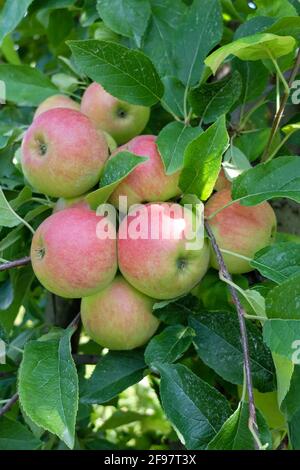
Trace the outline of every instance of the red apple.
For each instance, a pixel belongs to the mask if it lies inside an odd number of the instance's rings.
[[[66,108],[75,110],[80,111],[80,104],[73,100],[67,96],[63,95],[53,95],[42,102],[38,107],[34,115],[34,119],[35,119],[41,114],[51,109],[60,108]]]
[[[252,259],[257,251],[265,247],[271,243],[275,234],[276,228],[276,217],[272,208],[269,203],[265,202],[255,206],[243,206],[237,202],[224,209],[212,218],[209,222],[218,244],[221,249],[230,251],[242,256],[241,258],[230,254],[223,253],[224,259],[229,272],[233,274],[240,274],[248,272],[254,269],[250,265],[248,260],[242,258],[243,256]],[[210,198],[205,207],[205,212],[206,218],[232,201],[230,190],[225,189],[216,193]],[[212,252],[211,263],[214,268],[218,269],[218,265],[214,254]]]
[[[107,219],[105,222],[109,231],[106,237],[96,234],[98,223],[104,220],[94,212],[85,208],[70,208],[56,213],[47,218],[38,228],[33,238],[31,248],[31,259],[34,272],[43,286],[51,292],[65,298],[79,298],[93,294],[107,286],[114,278],[117,268],[117,255],[115,227]]]
[[[192,242],[197,240],[191,229],[195,229],[196,221],[194,214],[178,204],[163,203],[151,204],[143,205],[123,219],[119,229],[118,240],[118,253],[119,267],[125,279],[137,289],[150,297],[158,299],[171,299],[182,295],[190,291],[202,278],[207,270],[209,262],[209,247],[207,241],[202,239],[191,247]]]
[[[109,133],[115,139],[118,144],[122,144],[128,141],[143,131],[149,119],[150,111],[149,107],[140,106],[131,104],[114,97],[105,91],[102,86],[97,83],[92,83],[86,90],[83,96],[81,106],[81,111],[91,119],[97,127]]]
[[[140,156],[149,157],[147,161],[137,167],[123,180],[110,197],[110,202],[117,207],[120,196],[127,196],[127,201],[129,205],[145,202],[166,201],[181,194],[178,184],[180,172],[167,176],[165,172],[161,157],[158,151],[156,143],[156,137],[152,135],[144,135],[136,137],[126,144],[118,149],[119,152],[126,150]]]
[[[158,319],[152,314],[152,309],[155,301],[138,291],[132,286],[121,276],[117,276],[110,285],[96,294],[82,299],[81,308],[81,316],[84,327],[88,335],[96,342],[102,346],[114,350],[130,350],[144,345],[157,330],[159,323]]]
[[[49,196],[70,198],[82,195],[94,186],[99,180],[101,171],[108,156],[108,148],[105,137],[96,129],[88,118],[78,111],[62,108],[57,108],[45,112],[36,119],[25,134],[22,145],[22,152],[21,163],[26,178],[35,189]]]

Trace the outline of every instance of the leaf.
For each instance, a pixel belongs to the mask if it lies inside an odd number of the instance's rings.
[[[42,341],[32,341],[26,344],[22,362],[19,371],[18,392],[19,390],[20,401],[25,412],[34,423],[55,434],[70,448],[74,447],[76,417],[78,406],[78,381],[76,368],[71,353],[70,339],[74,329],[69,329],[61,333],[60,337]]]
[[[240,24],[234,34],[234,40],[238,39],[256,34],[256,33],[267,32],[271,32],[268,28],[273,25],[276,21],[276,19],[265,16],[257,16],[250,19]]]
[[[235,71],[230,77],[214,82],[200,85],[192,90],[189,95],[189,101],[195,113],[199,116],[205,124],[213,122],[222,115],[228,113],[234,104],[239,98],[242,88],[242,81],[239,72]]]
[[[299,341],[300,335],[300,320],[276,319],[272,319],[265,321],[263,329],[264,341],[272,351],[278,355],[286,357],[294,362],[293,359],[296,355],[295,351],[300,345]]]
[[[0,187],[0,226],[11,227],[13,227],[20,224],[22,219],[16,214],[4,195],[3,191]]]
[[[13,287],[11,282],[9,279],[0,285],[0,310],[5,310],[9,308],[13,301],[14,295]]]
[[[161,375],[160,392],[163,409],[168,419],[174,427],[178,435],[184,446],[188,449],[203,449],[211,440],[216,434],[230,414],[230,408],[228,403],[224,396],[201,379],[186,367],[182,365],[158,364],[157,367]]]
[[[110,196],[123,179],[127,177],[136,167],[148,160],[148,158],[136,155],[126,151],[121,151],[109,159],[105,166],[104,171],[101,177],[99,185],[99,189],[88,194],[85,198],[91,207],[91,208],[96,209],[101,204],[107,201]]]
[[[4,416],[0,420],[0,451],[11,450],[35,450],[39,448],[42,444],[40,440],[34,437],[34,435],[29,431],[27,427],[18,422]]]
[[[146,367],[143,357],[143,353],[136,351],[130,351],[114,352],[112,351],[103,357],[96,367],[90,379],[86,380],[83,384],[81,392],[80,401],[86,404],[99,404],[107,402],[132,385],[139,382],[143,377],[143,372]]]
[[[109,93],[116,97],[134,104],[147,106],[151,106],[162,98],[164,91],[163,85],[150,59],[140,51],[131,50],[124,46],[119,44],[110,42],[93,40],[69,41],[68,43],[72,51],[75,62],[80,70],[95,81],[100,83]]]
[[[155,65],[160,74],[161,77],[172,76],[176,77],[176,55],[174,45],[177,40],[178,34],[178,30],[180,26],[187,9],[186,5],[180,0],[175,1],[173,0],[151,0],[151,15],[149,23],[143,42],[143,51],[148,55]]]
[[[277,355],[276,353],[272,353],[272,355],[276,370],[277,386],[277,391],[278,403],[279,407],[280,407],[290,387],[290,384],[294,369],[294,364],[284,356]]]
[[[292,378],[291,376],[290,387],[286,395],[281,407],[282,411],[286,415],[288,420],[291,420],[295,414],[299,414],[300,408],[299,391],[300,393],[300,366],[295,364]]]
[[[287,36],[287,35],[292,36],[298,41],[300,40],[300,20],[299,16],[286,16],[288,17],[283,17],[279,19],[270,26],[269,27],[267,31],[270,33],[278,35]]]
[[[149,366],[154,365],[155,368],[155,362],[162,363],[171,363],[177,361],[191,345],[194,333],[190,327],[185,327],[180,325],[168,326],[161,334],[155,336],[148,344],[145,351],[145,361]]]
[[[28,8],[33,1],[34,0],[18,0],[17,2],[13,2],[10,0],[5,2],[5,3],[0,14],[0,45],[7,34],[15,30],[18,25],[26,14]]]
[[[232,192],[233,201],[239,199],[241,204],[247,206],[256,205],[271,198],[285,197],[300,202],[300,159],[295,156],[283,156],[275,159],[269,162],[260,164],[252,168],[245,172],[233,181]]]
[[[251,266],[259,271],[262,275],[279,284],[283,282],[290,277],[300,272],[300,253],[299,244],[291,242],[283,242],[271,245],[261,250],[255,254],[255,258],[250,262]]]
[[[248,426],[249,416],[249,406],[247,402],[242,401],[236,410],[223,425],[217,434],[209,444],[207,448],[209,450],[255,450],[254,445],[254,440]],[[272,449],[272,437],[264,418],[259,411],[256,409],[258,427],[259,431],[260,439],[263,445],[267,444],[267,449]]]
[[[163,81],[165,91],[164,93],[162,105],[167,111],[172,110],[173,113],[179,117],[184,118],[184,100],[185,88],[183,84],[176,78],[171,76],[167,76],[162,78],[162,83]],[[189,107],[187,107],[187,112],[189,112]]]
[[[240,102],[244,104],[253,100],[261,96],[266,88],[268,82],[269,76],[268,71],[264,65],[259,62],[243,61],[237,58],[232,61],[233,68],[239,72],[241,78],[242,86],[241,92],[239,98]]]
[[[270,128],[264,128],[260,129],[255,129],[249,133],[243,134],[236,138],[234,141],[235,146],[241,150],[246,156],[249,161],[252,162],[258,159],[262,154],[267,144],[271,132]],[[255,142],[255,145],[252,143]]]
[[[238,384],[243,384],[243,351],[240,336],[240,329],[238,320],[236,316],[233,312],[214,312],[203,312],[189,318],[189,324],[194,330],[196,335],[193,341],[195,345],[197,352],[202,361],[215,371],[220,376],[231,383]],[[262,335],[258,327],[250,321],[246,321],[247,328],[253,384],[259,391],[266,392],[274,389],[275,372],[270,351],[264,346]]]
[[[127,411],[117,410],[114,414],[103,423],[100,428],[102,432],[103,431],[114,429],[118,428],[118,427],[127,425],[137,421],[141,421],[147,416],[137,412],[129,410]]]
[[[142,38],[147,26],[151,13],[149,1],[147,0],[97,0],[97,9],[102,19],[108,27],[118,34],[135,39],[136,44],[140,47]]]
[[[225,59],[230,55],[234,55],[243,60],[253,60],[270,59],[270,54],[275,58],[280,57],[287,54],[293,50],[296,44],[295,39],[290,36],[279,36],[268,33],[259,33],[254,35],[239,39],[216,50],[205,60],[206,65],[210,67],[214,74]]]
[[[248,169],[252,168],[251,164],[247,158],[240,149],[231,145],[224,155],[222,166],[224,170],[226,178],[231,181]]]
[[[58,9],[53,11],[52,11],[49,17],[49,22],[47,32],[48,39],[53,46],[53,47],[57,48],[64,42],[71,32],[74,25],[74,21],[72,13],[66,9]]]
[[[181,169],[183,165],[184,155],[185,150],[188,144],[201,134],[203,132],[201,128],[184,126],[184,123],[173,121],[163,128],[159,134],[156,142],[163,161],[167,176],[168,175],[172,174]]]
[[[193,85],[200,80],[204,67],[204,60],[207,55],[221,40],[223,31],[222,20],[222,12],[219,0],[194,0],[191,6],[187,9],[180,26],[177,31],[176,36],[176,41],[174,45],[176,57],[176,65],[177,71],[176,76],[187,86]]]
[[[256,8],[252,15],[259,16],[267,16],[276,17],[293,16],[293,15],[297,16],[297,13],[295,9],[288,0],[272,0],[272,3],[268,0],[255,0]]]
[[[268,318],[288,319],[293,320],[300,320],[300,311],[299,307],[300,297],[300,274],[297,274],[292,277],[288,278],[286,281],[272,289],[268,294],[266,298],[266,313]]]
[[[53,84],[50,79],[41,73],[38,69],[25,65],[16,65],[0,64],[0,80],[4,81],[6,85],[6,99],[20,106],[37,106],[44,100],[50,96],[58,93],[58,89]]]
[[[169,301],[165,301],[154,304],[153,311],[154,315],[160,319],[160,320],[169,325],[186,324],[188,319],[189,315],[193,314],[199,310],[200,304],[198,299],[192,295],[188,295],[174,300]]]
[[[219,174],[221,164],[222,156],[228,145],[229,138],[226,130],[225,117],[222,116],[204,132],[187,146],[184,156],[184,165],[179,182],[179,186],[185,194],[191,193],[196,195],[202,200],[208,199],[212,192]]]

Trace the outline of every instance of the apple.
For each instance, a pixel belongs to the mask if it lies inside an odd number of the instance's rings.
[[[81,316],[84,327],[88,335],[96,342],[102,346],[114,350],[130,350],[142,346],[148,341],[158,328],[159,321],[152,313],[153,306],[155,301],[138,291],[125,280],[122,276],[118,275],[109,286],[94,295],[82,299],[81,306]]]
[[[109,201],[117,208],[120,196],[127,196],[127,202],[129,206],[136,203],[148,202],[165,201],[180,195],[181,193],[178,184],[180,173],[179,171],[171,175],[166,175],[161,157],[158,151],[156,143],[156,136],[152,135],[143,135],[136,137],[118,149],[118,152],[126,150],[140,156],[149,157],[147,161],[137,167],[123,180],[110,197]]]
[[[221,169],[217,180],[214,189],[216,191],[220,191],[224,189],[231,189],[231,182],[226,178],[225,173],[223,169]]]
[[[81,111],[91,119],[97,127],[107,132],[115,139],[118,144],[122,144],[127,142],[134,137],[142,132],[148,122],[150,114],[150,108],[131,104],[114,97],[104,90],[100,84],[93,82],[86,90],[82,98],[81,107]]]
[[[21,161],[24,174],[31,185],[38,191],[50,196],[70,198],[82,195],[98,183],[101,171],[108,157],[108,147],[105,137],[97,130],[89,119],[79,111],[63,108],[57,108],[45,112],[36,118],[25,134],[22,144]]]
[[[35,119],[40,115],[45,112],[51,109],[58,108],[67,108],[75,110],[80,111],[80,104],[73,100],[67,96],[63,95],[54,95],[49,97],[40,104],[37,109],[34,115],[34,119]]]
[[[117,270],[117,253],[115,228],[109,220],[105,220],[108,231],[106,235],[100,237],[97,230],[98,223],[104,219],[99,217],[91,210],[84,208],[69,208],[51,215],[39,226],[32,239],[31,252],[32,267],[37,277],[43,286],[51,292],[64,298],[78,298],[94,294],[108,285],[113,279]]]
[[[272,243],[276,230],[276,217],[272,208],[269,203],[265,202],[255,206],[242,206],[238,201],[216,214],[209,222],[219,247],[242,256],[241,258],[230,254],[223,253],[224,260],[228,269],[231,274],[240,274],[248,272],[254,269],[250,265],[248,260],[243,258],[244,257],[252,259],[256,252]],[[210,198],[205,207],[205,216],[208,217],[232,201],[230,190],[225,189],[216,193]],[[211,265],[218,270],[218,264],[212,249]]]
[[[150,297],[157,299],[172,299],[187,293],[200,281],[207,271],[210,256],[208,243],[206,239],[198,241],[192,231],[196,224],[196,218],[193,212],[177,204],[165,203],[150,203],[152,204],[141,205],[126,216],[120,224],[118,236],[118,252],[119,268],[125,279],[137,289]]]

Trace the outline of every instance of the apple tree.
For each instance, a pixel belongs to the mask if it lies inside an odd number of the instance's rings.
[[[247,450],[300,449],[300,236],[299,215],[300,189],[299,131],[300,63],[300,2],[291,0],[0,0],[0,439],[0,450],[117,449],[146,450]],[[174,233],[196,221],[203,229],[202,247],[188,252],[184,247],[185,238],[142,240],[129,236],[124,224],[130,220],[138,225],[132,212],[108,226],[113,239],[99,240],[97,224],[110,205],[116,211],[119,197],[127,197],[130,204],[142,204],[140,224],[148,232],[148,213],[152,207]],[[178,211],[174,217],[166,213],[172,203]],[[204,218],[196,219],[197,207],[204,207]],[[183,213],[184,204],[189,204],[189,212]]]

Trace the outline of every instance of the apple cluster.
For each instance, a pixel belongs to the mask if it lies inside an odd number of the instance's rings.
[[[217,262],[206,237],[195,249],[189,249],[187,234],[197,222],[194,212],[180,206],[179,172],[167,176],[153,135],[139,135],[147,125],[151,109],[121,101],[107,93],[98,83],[92,83],[85,92],[80,105],[68,97],[59,95],[50,97],[38,107],[32,124],[25,134],[22,145],[22,166],[25,177],[34,189],[57,200],[53,213],[38,228],[33,237],[31,249],[32,266],[37,277],[44,287],[55,294],[67,298],[81,298],[81,316],[86,331],[92,339],[104,347],[116,350],[132,349],[145,344],[158,328],[159,322],[152,312],[155,301],[173,299],[187,293],[201,281],[210,266],[217,269]],[[217,211],[231,202],[230,184],[221,173],[214,193],[205,206],[205,216],[216,215],[209,221],[230,273],[246,273],[252,269],[249,262],[257,251],[271,243],[276,227],[276,218],[270,205],[266,202],[250,208],[235,202],[219,212]],[[107,237],[99,236],[98,227],[104,216],[100,216],[90,208],[84,196],[98,184],[106,162],[123,149],[148,159],[124,178],[107,201],[118,209],[120,195],[127,198],[128,205],[141,204],[140,212],[128,212],[118,227],[112,220],[105,219]],[[143,237],[134,237],[128,228],[135,224],[148,233]],[[161,226],[167,229],[168,236],[162,233]]]

